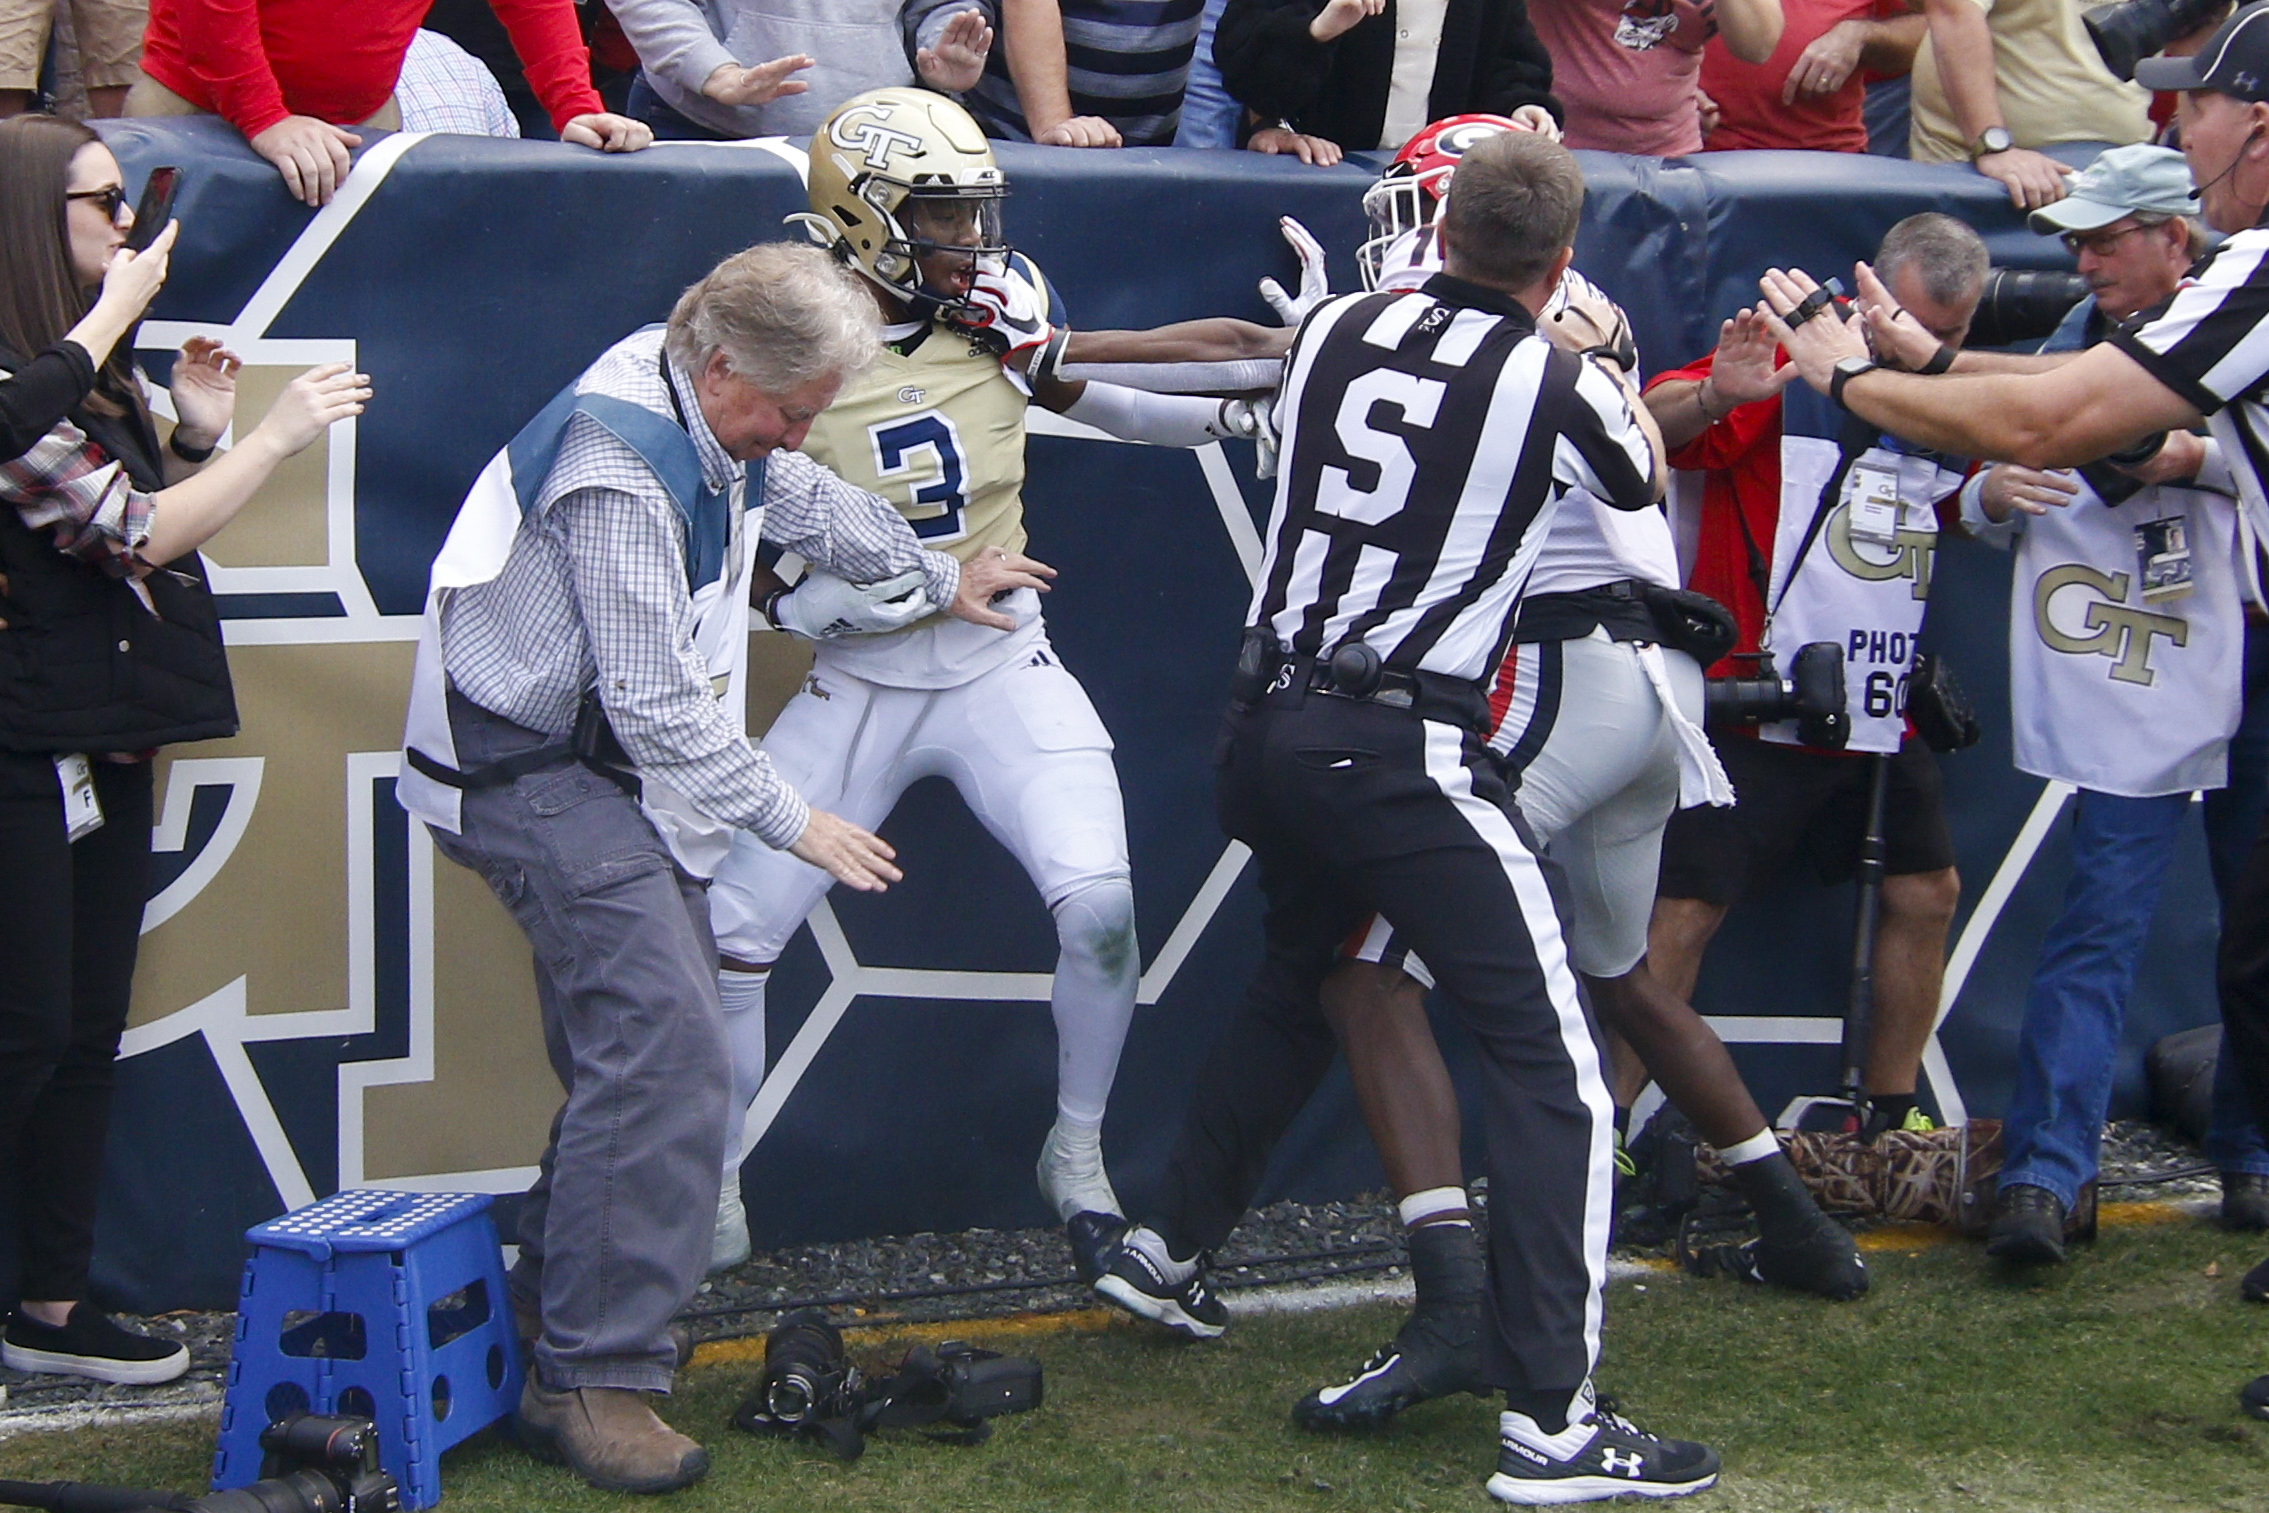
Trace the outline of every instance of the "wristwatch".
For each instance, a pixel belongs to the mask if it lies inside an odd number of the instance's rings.
[[[1996,154],[2012,150],[2015,145],[2012,133],[2003,124],[1985,128],[1971,148],[1970,156],[1973,163],[1982,156]]]
[[[1854,356],[1838,360],[1834,366],[1829,389],[1829,398],[1841,408],[1845,404],[1843,396],[1846,385],[1853,379],[1866,373],[1879,369],[1882,365],[1872,358]]]

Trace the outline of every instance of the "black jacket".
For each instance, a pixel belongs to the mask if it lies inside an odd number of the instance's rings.
[[[1306,28],[1323,7],[1320,0],[1229,0],[1215,33],[1215,58],[1228,92],[1267,123],[1282,118],[1303,132],[1325,137],[1352,152],[1377,149],[1384,126],[1394,53],[1395,2],[1327,44],[1314,43]],[[1551,95],[1552,62],[1528,20],[1526,0],[1449,0],[1428,103],[1428,121],[1473,112],[1507,114],[1523,105],[1544,105],[1559,119],[1562,109]]]
[[[46,753],[126,753],[177,742],[231,736],[239,727],[217,615],[202,561],[193,552],[144,580],[157,614],[151,614],[127,583],[58,550],[46,532],[28,527],[14,508],[0,503],[0,750]],[[105,417],[80,406],[69,417],[147,492],[163,487],[156,437],[143,416]],[[0,353],[0,367],[17,367]]]

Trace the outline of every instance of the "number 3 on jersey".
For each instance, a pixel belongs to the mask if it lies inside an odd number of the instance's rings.
[[[958,540],[964,533],[966,467],[958,431],[950,419],[934,410],[868,428],[877,476],[888,493],[895,493],[894,484],[912,483],[905,496],[894,500],[920,539],[934,543]]]

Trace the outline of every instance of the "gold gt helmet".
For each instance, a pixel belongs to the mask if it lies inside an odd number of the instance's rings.
[[[883,289],[908,303],[922,319],[963,301],[967,288],[938,288],[926,283],[922,261],[942,253],[959,256],[968,271],[1005,269],[1009,248],[1002,236],[1001,209],[1008,185],[980,128],[963,108],[941,95],[917,88],[887,87],[858,95],[834,111],[809,143],[809,212],[787,218]]]

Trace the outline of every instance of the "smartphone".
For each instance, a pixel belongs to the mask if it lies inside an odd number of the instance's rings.
[[[181,174],[181,168],[171,166],[155,167],[150,173],[136,208],[134,222],[124,245],[129,251],[142,252],[153,242],[171,219]]]

